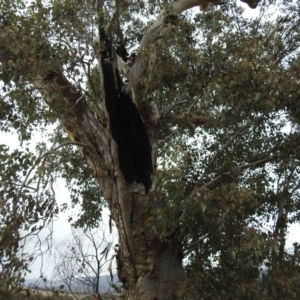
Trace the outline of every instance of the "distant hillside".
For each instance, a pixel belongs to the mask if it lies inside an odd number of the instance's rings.
[[[64,282],[57,280],[50,280],[46,282],[45,282],[41,279],[35,279],[31,278],[33,279],[26,279],[24,285],[27,287],[36,288],[44,290],[51,290],[54,288],[55,290],[59,290],[61,285],[65,285],[63,291],[65,292],[69,292],[68,288]],[[109,275],[105,275],[100,277],[99,281],[100,289],[100,294],[110,293],[114,291],[114,290],[111,286],[113,285],[112,284],[116,285],[120,287],[121,285],[116,275],[114,275],[113,282],[111,282],[111,279]],[[84,284],[80,284],[76,283],[71,288],[73,292],[80,293],[86,292],[88,286],[83,283]],[[85,277],[83,277],[79,279],[83,282],[85,281]]]

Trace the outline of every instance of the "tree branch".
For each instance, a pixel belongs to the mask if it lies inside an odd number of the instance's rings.
[[[162,118],[173,110],[176,106],[187,103],[188,102],[193,99],[191,98],[193,97],[189,98],[185,100],[179,101],[170,105],[164,109],[161,113],[161,118]]]
[[[195,242],[194,242],[189,245],[188,245],[183,254],[185,256],[187,255],[195,249],[198,245],[199,244],[206,238],[208,237],[208,234],[205,235]]]
[[[200,189],[206,188],[214,183],[223,177],[226,176],[233,174],[243,169],[250,167],[258,166],[275,160],[279,158],[278,157],[277,155],[271,157],[263,159],[250,163],[243,164],[235,167],[230,170],[219,175],[210,181],[200,186],[199,185],[199,184],[196,185],[191,193],[189,198],[192,198],[197,192]]]
[[[227,172],[224,173],[218,176],[214,179],[207,183],[202,186],[201,188],[203,187],[207,187],[209,186],[216,181],[222,177],[226,175],[234,174],[236,172],[246,168],[260,165],[264,164],[268,162],[275,161],[273,160],[278,159],[278,156],[271,156],[273,157],[263,159],[250,163],[245,163],[247,164],[240,165],[232,169],[231,171]]]
[[[235,141],[236,137],[241,133],[247,128],[252,125],[258,122],[263,120],[264,118],[262,117],[260,118],[256,119],[258,120],[251,121],[247,123],[243,126],[239,128],[229,141],[219,150],[213,155],[208,164],[207,167],[211,165],[218,155],[222,152]],[[202,181],[205,174],[203,174],[199,181],[201,182]]]
[[[27,185],[26,184],[27,181],[32,172],[37,166],[41,161],[43,159],[47,156],[53,153],[59,149],[65,146],[72,145],[80,146],[82,147],[86,147],[87,145],[81,143],[75,142],[70,141],[62,144],[48,151],[39,157],[30,169],[27,174],[25,178],[21,187],[20,188],[20,193],[24,187],[29,188],[30,188],[34,190],[38,190],[33,188],[32,188]]]
[[[133,89],[133,100],[136,105],[146,124],[149,124],[149,127],[155,127],[159,119],[159,116],[156,105],[152,100],[151,102],[147,101],[147,91],[148,87],[147,82],[151,71],[149,59],[146,54],[151,52],[150,46],[162,39],[167,32],[170,25],[166,20],[168,16],[177,16],[186,10],[196,6],[206,5],[210,3],[216,3],[221,2],[218,0],[179,0],[165,6],[160,13],[156,21],[152,25],[149,30],[142,39],[138,54],[135,59],[135,60],[128,73],[128,77]],[[259,0],[240,0],[246,3],[252,8],[256,7]]]
[[[187,10],[196,6],[205,7],[210,5],[211,4],[215,4],[220,3],[220,0],[178,0],[168,5],[163,9],[159,15],[158,19],[154,22],[150,29],[151,30],[159,26],[163,23],[166,16],[168,15],[177,16],[186,10]],[[248,4],[248,6],[252,8],[256,8],[258,3],[261,0],[239,0],[241,1]]]

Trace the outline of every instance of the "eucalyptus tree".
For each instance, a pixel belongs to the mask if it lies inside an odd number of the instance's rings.
[[[1,101],[1,129],[6,132],[15,128],[25,149],[11,153],[2,145],[1,152],[3,159],[1,196],[6,204],[4,228],[10,223],[18,221],[18,228],[34,233],[44,226],[58,213],[53,185],[58,176],[65,178],[74,204],[80,204],[81,211],[76,221],[77,226],[96,226],[101,218],[101,209],[106,202],[119,233],[119,245],[116,257],[119,278],[123,285],[127,299],[163,299],[167,297],[231,299],[247,294],[254,299],[276,295],[275,281],[285,287],[281,292],[290,296],[297,285],[297,250],[293,255],[287,252],[285,244],[289,222],[298,222],[299,130],[299,30],[298,5],[292,2],[276,8],[277,18],[266,13],[271,4],[263,1],[257,19],[245,19],[240,3],[198,0],[161,1],[94,1],[64,0],[23,2],[0,0],[0,55],[2,88]],[[53,132],[47,137],[52,144],[40,143],[34,155],[25,145],[31,140],[33,130],[42,130],[50,125]],[[269,268],[268,277],[258,281],[260,266]],[[241,0],[256,9],[258,0]],[[281,270],[294,269],[283,281]],[[275,226],[265,230],[272,217],[276,219]],[[191,9],[200,5],[201,12]]]

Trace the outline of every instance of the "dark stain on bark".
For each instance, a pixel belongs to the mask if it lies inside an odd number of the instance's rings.
[[[151,174],[153,173],[151,157],[151,146],[149,136],[144,123],[136,106],[133,102],[130,95],[124,91],[124,87],[120,76],[113,60],[115,56],[111,39],[105,35],[104,28],[100,28],[100,37],[102,50],[101,53],[101,66],[103,71],[106,107],[110,118],[110,127],[113,138],[118,145],[119,162],[120,168],[123,174],[125,181],[130,184],[134,182],[143,184],[147,193],[151,186]]]

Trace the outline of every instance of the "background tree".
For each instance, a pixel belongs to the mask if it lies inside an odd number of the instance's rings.
[[[63,282],[75,299],[80,299],[78,292],[93,295],[97,293],[102,294],[109,292],[109,290],[105,291],[100,291],[100,276],[106,275],[108,267],[112,265],[112,260],[114,256],[113,241],[113,237],[107,235],[104,227],[99,227],[91,230],[72,229],[72,239],[66,240],[62,242],[56,247],[55,260],[55,269],[54,278],[56,278]]]
[[[184,0],[167,3],[139,1],[92,2],[66,1],[34,2],[27,7],[22,1],[13,2],[1,0],[0,49],[1,79],[4,83],[1,106],[2,130],[17,129],[21,141],[25,146],[35,127],[41,130],[51,124],[53,129],[49,138],[53,145],[43,143],[37,146],[37,155],[29,154],[25,147],[15,170],[8,167],[13,161],[12,154],[6,151],[7,162],[1,175],[5,179],[0,197],[12,203],[9,217],[11,221],[22,215],[19,227],[36,232],[40,217],[46,222],[58,213],[52,186],[58,176],[65,177],[74,203],[82,206],[77,225],[96,226],[100,218],[104,198],[119,232],[118,273],[129,299],[164,299],[174,293],[184,298],[234,299],[244,297],[259,299],[294,298],[298,293],[298,244],[292,253],[285,247],[288,225],[299,221],[298,195],[299,159],[299,5],[292,2],[276,7],[277,16],[267,14],[265,10],[275,8],[265,1],[261,5],[260,15],[254,19],[243,18],[243,9],[232,1],[203,13],[192,13],[187,10],[200,4],[204,9],[208,1]],[[266,268],[265,276],[260,279],[260,268]],[[254,8],[258,1],[244,1]],[[186,268],[181,263],[185,256]]]

